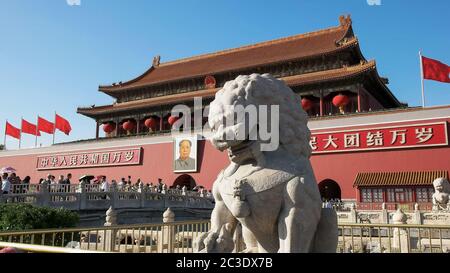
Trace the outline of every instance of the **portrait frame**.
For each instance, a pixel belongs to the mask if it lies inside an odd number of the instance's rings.
[[[180,136],[178,137],[174,137],[173,144],[173,169],[174,173],[192,173],[198,171],[197,165],[198,165],[198,136]],[[180,143],[185,142],[183,145],[189,144],[190,148],[190,152],[189,157],[185,160],[181,160],[180,149]]]

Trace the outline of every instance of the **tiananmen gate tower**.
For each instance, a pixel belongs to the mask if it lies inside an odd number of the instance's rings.
[[[128,81],[99,86],[99,91],[112,97],[115,102],[109,105],[78,108],[77,112],[96,121],[96,138],[35,149],[0,151],[0,165],[14,165],[20,176],[30,175],[34,183],[49,173],[56,175],[71,173],[76,177],[86,174],[103,175],[118,181],[123,177],[141,178],[144,183],[156,182],[159,177],[169,186],[184,185],[190,188],[198,184],[210,190],[219,172],[228,165],[227,154],[218,151],[201,135],[196,146],[197,170],[183,173],[174,171],[175,149],[174,140],[170,133],[172,123],[171,110],[175,105],[182,104],[194,108],[194,97],[203,97],[203,108],[212,101],[216,92],[227,82],[240,75],[269,73],[285,82],[298,96],[298,102],[307,112],[310,118],[309,124],[313,154],[311,159],[322,196],[327,199],[356,200],[361,206],[385,203],[416,203],[430,205],[433,191],[432,182],[439,177],[448,177],[450,166],[450,150],[448,141],[450,114],[450,105],[426,108],[410,107],[398,100],[388,86],[390,80],[380,76],[375,60],[368,60],[363,56],[350,16],[340,16],[338,26],[303,34],[164,63],[159,56],[155,57],[150,68],[137,78]],[[203,118],[203,125],[207,123],[207,118]],[[100,130],[106,133],[101,137]]]

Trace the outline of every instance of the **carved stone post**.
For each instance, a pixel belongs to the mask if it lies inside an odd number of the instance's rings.
[[[175,221],[175,215],[169,206],[169,208],[164,212],[163,217],[163,223],[168,224],[163,226],[159,234],[158,235],[158,253],[164,253],[164,250],[167,249],[167,253],[173,253],[174,251],[175,235],[175,226],[171,224]]]
[[[50,198],[49,185],[48,181],[43,181],[41,185],[40,186],[38,198],[38,202],[37,202],[39,206],[49,206],[50,202]]]
[[[386,203],[383,203],[382,206],[381,216],[381,220],[383,224],[388,224],[389,222],[389,215],[387,209]]]
[[[419,204],[416,203],[414,207],[415,208],[414,213],[415,223],[419,225],[423,224],[422,223],[422,216],[420,211],[420,207]]]
[[[116,208],[118,200],[118,187],[117,182],[115,182],[111,184],[110,191],[110,205],[112,209]]]
[[[86,209],[87,205],[87,201],[86,186],[86,181],[82,180],[79,184],[79,190],[78,188],[79,196],[79,206],[80,210],[82,210]]]
[[[393,235],[393,248],[397,248],[401,253],[409,253],[409,249],[408,248],[409,244],[408,240],[409,240],[407,232],[405,228],[394,228]],[[392,218],[394,226],[395,225],[402,225],[407,224],[407,215],[400,209],[399,208],[395,214],[394,214]]]
[[[353,203],[351,207],[350,216],[350,222],[353,223],[357,223],[357,217],[356,204]]]
[[[138,186],[138,190],[140,202],[140,207],[143,208],[145,207],[145,201],[146,191],[146,187],[145,187],[143,182],[141,181]]]
[[[104,240],[105,240],[105,251],[109,252],[113,252],[115,248],[117,234],[118,230],[116,229],[109,229],[111,230],[106,230],[104,236],[105,236]],[[118,225],[117,218],[117,214],[114,209],[111,207],[107,210],[106,215],[106,221],[104,225],[106,227],[116,226]]]
[[[187,188],[188,187],[184,186],[182,188],[182,195],[185,196],[187,195]]]

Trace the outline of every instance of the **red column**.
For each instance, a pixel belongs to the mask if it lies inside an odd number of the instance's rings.
[[[96,139],[99,139],[99,123],[97,120],[96,125]]]
[[[164,117],[162,113],[161,112],[160,121],[160,131],[164,130],[163,129],[163,119]]]
[[[323,116],[323,96],[321,92],[320,101],[320,116]]]
[[[119,135],[119,126],[120,124],[119,119],[116,119],[116,129],[115,136],[118,137]]]
[[[415,205],[417,199],[416,195],[416,191],[415,187],[411,187],[412,193],[412,201]]]
[[[139,116],[137,119],[137,136],[140,132],[140,129],[141,121]]]
[[[358,187],[355,188],[356,196],[357,203],[361,203],[361,199],[360,190]]]
[[[360,89],[358,89],[357,104],[358,102],[358,112],[361,112],[361,100]]]

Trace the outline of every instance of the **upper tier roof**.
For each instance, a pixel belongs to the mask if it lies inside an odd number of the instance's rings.
[[[95,117],[99,115],[114,113],[138,109],[144,109],[150,107],[166,104],[172,104],[192,100],[196,97],[208,98],[213,97],[220,88],[215,88],[213,89],[209,89],[164,96],[114,104],[105,106],[100,106],[88,108],[78,108],[78,113],[91,117]],[[373,73],[373,79],[380,79],[376,70],[376,65],[375,61],[369,61],[369,62],[357,64],[358,65],[329,70],[310,73],[286,77],[280,78],[282,80],[288,85],[292,87],[297,86],[303,86],[311,84],[337,81],[351,78],[368,73]],[[394,104],[400,104],[387,88],[385,92],[390,95],[386,98]]]
[[[354,46],[358,44],[353,35],[350,16],[346,17],[341,16],[339,26],[317,31],[260,43],[193,57],[160,64],[158,60],[154,62],[153,66],[142,75],[128,82],[106,86],[100,86],[98,90],[112,95],[116,91],[120,91],[185,79],[210,75],[224,72],[240,70],[265,65],[329,54],[338,51]],[[347,41],[343,41],[344,38],[349,38],[349,34],[351,38]]]

